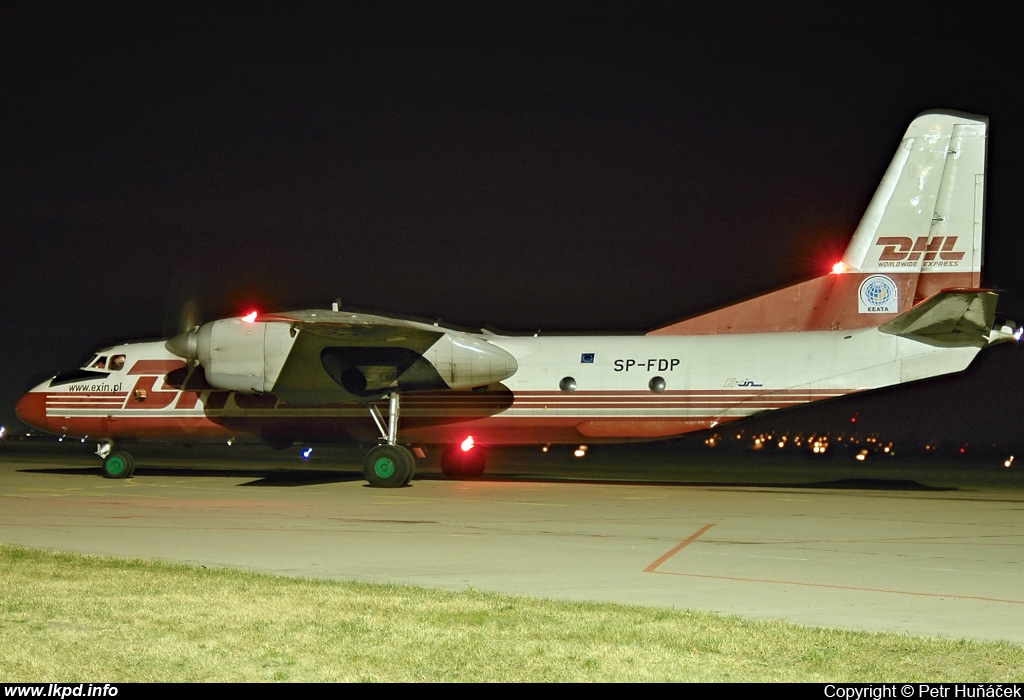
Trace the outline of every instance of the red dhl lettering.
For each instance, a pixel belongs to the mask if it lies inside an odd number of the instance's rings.
[[[908,237],[879,237],[875,244],[884,247],[878,258],[880,263],[889,262],[906,261],[910,262],[919,260],[930,261],[940,260],[953,262],[963,260],[965,252],[953,252],[958,236],[942,236],[931,238],[925,236],[919,237],[915,241]]]

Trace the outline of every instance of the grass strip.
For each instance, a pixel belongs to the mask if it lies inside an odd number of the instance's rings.
[[[1018,681],[1024,678],[1024,646],[1007,643],[988,643],[816,628],[697,612],[612,604],[562,602],[473,591],[450,592],[405,586],[281,577],[236,570],[42,551],[0,544],[0,677],[9,682],[50,681],[672,681]]]

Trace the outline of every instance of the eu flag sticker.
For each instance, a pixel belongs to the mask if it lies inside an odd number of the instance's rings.
[[[588,364],[593,364],[595,359],[595,353],[582,353],[581,358],[581,363]]]

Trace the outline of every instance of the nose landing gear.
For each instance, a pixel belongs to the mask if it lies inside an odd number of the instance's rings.
[[[123,479],[131,477],[135,468],[134,459],[130,453],[123,451],[113,451],[114,443],[110,439],[99,442],[96,453],[103,460],[102,467],[102,473],[105,478],[118,479]]]

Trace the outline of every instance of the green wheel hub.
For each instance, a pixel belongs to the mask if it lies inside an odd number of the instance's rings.
[[[384,444],[375,447],[364,457],[363,473],[370,486],[380,488],[396,488],[406,485],[415,472],[415,459],[410,451],[403,446]]]
[[[124,458],[120,456],[113,456],[107,459],[106,467],[107,471],[113,476],[120,476],[127,470],[127,464]]]
[[[374,462],[374,471],[377,476],[383,479],[389,479],[394,473],[396,468],[393,460],[389,457],[385,456],[381,456]]]
[[[102,471],[104,477],[112,479],[124,479],[129,478],[133,474],[135,466],[134,461],[130,453],[124,452],[116,452],[107,456],[103,462]]]

